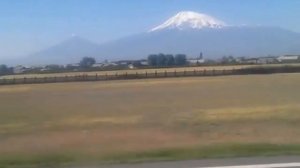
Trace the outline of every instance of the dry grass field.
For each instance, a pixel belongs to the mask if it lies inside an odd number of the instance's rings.
[[[189,158],[223,156],[243,155],[250,154],[251,149],[259,149],[270,146],[263,154],[272,154],[273,145],[279,146],[277,150],[285,154],[300,154],[300,132],[300,74],[276,74],[274,75],[256,75],[236,76],[139,80],[49,84],[4,86],[0,86],[0,166],[9,167],[27,164],[36,164],[49,162],[54,163],[115,160],[117,161],[135,159],[163,159]],[[183,150],[192,156],[180,156]],[[245,146],[239,149],[236,145]],[[208,152],[215,149],[217,152]],[[235,150],[243,150],[235,153]]]

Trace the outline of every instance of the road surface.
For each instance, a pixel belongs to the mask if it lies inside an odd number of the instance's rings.
[[[300,156],[282,156],[278,157],[255,157],[249,158],[215,159],[195,160],[185,161],[163,162],[151,163],[133,164],[111,165],[94,166],[86,167],[75,167],[78,168],[300,168]]]

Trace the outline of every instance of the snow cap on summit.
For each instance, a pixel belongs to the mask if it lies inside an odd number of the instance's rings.
[[[193,29],[212,28],[221,28],[227,25],[223,22],[211,16],[204,14],[194,12],[190,11],[182,11],[172,17],[162,24],[150,30],[150,32],[166,29],[181,29],[179,30],[186,29]]]

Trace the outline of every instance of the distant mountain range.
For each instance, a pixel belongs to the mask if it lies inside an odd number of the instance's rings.
[[[149,54],[158,53],[167,53],[174,54],[181,53],[186,54],[190,57],[197,57],[202,52],[205,58],[219,58],[226,55],[252,57],[272,55],[293,54],[300,54],[300,33],[298,33],[276,27],[265,27],[261,26],[257,27],[245,26],[230,26],[219,20],[207,15],[188,11],[186,12],[181,12],[169,19],[164,23],[154,28],[147,32],[127,37],[102,44],[97,44],[88,40],[78,37],[73,37],[57,45],[28,56],[26,60],[19,60],[20,63],[31,64],[62,64],[78,62],[82,57],[87,56],[95,57],[98,61],[105,60],[135,59],[146,58]]]

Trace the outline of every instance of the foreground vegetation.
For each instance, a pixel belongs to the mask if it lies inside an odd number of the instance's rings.
[[[297,91],[300,80],[300,74],[277,74],[275,75],[262,75],[192,78],[96,82],[90,83],[72,83],[33,85],[5,86],[0,87],[0,167],[56,167],[76,164],[99,163],[134,162],[156,160],[199,159],[197,158],[267,155],[300,154],[300,104],[299,106],[300,96]]]
[[[8,167],[12,168],[25,167],[69,167],[81,165],[103,165],[121,163],[134,163],[156,161],[168,161],[181,160],[194,159],[215,158],[244,157],[259,156],[292,155],[300,155],[300,145],[287,145],[265,144],[221,144],[223,145],[208,146],[202,147],[204,146],[189,148],[184,148],[166,149],[149,151],[133,153],[133,152],[109,155],[107,156],[88,155],[84,155],[77,153],[73,153],[33,155],[8,155],[0,157],[0,167]]]

